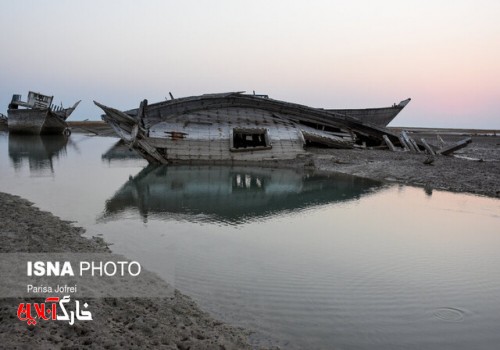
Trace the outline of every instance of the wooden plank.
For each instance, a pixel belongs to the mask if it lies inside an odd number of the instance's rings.
[[[410,142],[411,142],[415,149],[416,149],[417,153],[422,153],[422,152],[419,147],[415,140],[413,138],[409,137],[408,137]]]
[[[448,155],[460,149],[466,147],[469,143],[473,142],[472,141],[471,137],[469,137],[465,139],[446,147],[444,147],[440,149],[435,153],[443,155]]]
[[[411,151],[411,150],[403,137],[404,136],[399,136],[399,140],[402,146],[405,151]]]
[[[434,155],[436,154],[432,148],[427,142],[424,138],[421,138],[421,142],[424,147],[430,155]]]
[[[409,137],[405,131],[402,131],[401,134],[410,151],[413,152],[417,153],[417,150],[411,141]]]
[[[342,138],[335,136],[331,136],[326,134],[322,134],[319,132],[312,132],[304,130],[303,129],[302,134],[305,140],[308,141],[318,143],[329,147],[340,148],[346,148],[348,149],[353,148],[354,140],[346,140]]]
[[[396,148],[390,140],[388,136],[384,134],[383,137],[384,140],[387,145],[391,151],[395,152],[396,151],[398,150]]]

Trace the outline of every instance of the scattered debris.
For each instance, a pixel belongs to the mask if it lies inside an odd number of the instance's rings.
[[[465,139],[457,142],[451,145],[441,148],[435,152],[438,154],[444,155],[448,155],[460,149],[466,147],[469,143],[473,142],[472,141],[471,137],[469,137]]]
[[[435,159],[434,155],[429,155],[423,162],[423,164],[428,165],[433,165],[433,164],[435,160]]]
[[[391,151],[399,151],[401,150],[416,153],[421,153],[425,151],[427,154],[432,156],[437,155],[449,155],[458,150],[465,147],[472,142],[471,136],[456,143],[438,148],[429,144],[423,137],[418,144],[414,139],[410,137],[406,131],[402,131],[399,137],[399,141],[403,148],[403,149],[394,146],[388,137],[383,137],[385,143]],[[443,145],[445,144],[444,140],[438,135],[437,136],[440,144]]]

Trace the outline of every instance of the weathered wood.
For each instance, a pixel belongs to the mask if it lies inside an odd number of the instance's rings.
[[[395,152],[396,151],[398,150],[396,148],[390,140],[387,135],[383,135],[383,138],[385,142],[391,151]]]
[[[422,153],[422,152],[419,147],[419,146],[413,138],[409,137],[408,136],[409,140],[415,149],[417,153]]]
[[[440,149],[435,153],[443,155],[448,155],[458,150],[467,146],[468,144],[472,142],[471,136],[446,147]]]
[[[147,159],[154,162],[163,157],[169,161],[171,156],[186,156],[197,160],[201,157],[216,158],[221,160],[234,158],[237,154],[230,151],[231,131],[235,129],[266,128],[272,149],[260,149],[256,148],[252,151],[244,152],[237,156],[255,155],[256,159],[270,158],[283,159],[303,152],[302,146],[304,139],[339,148],[352,148],[355,141],[364,146],[376,146],[383,142],[382,136],[386,135],[391,141],[399,143],[398,135],[383,127],[348,116],[319,109],[281,101],[233,92],[229,93],[204,95],[165,101],[144,106],[138,109],[122,112],[96,103],[107,114],[102,118],[112,125],[118,134],[134,136],[137,129],[133,127],[138,123],[142,124],[137,133],[137,139],[146,139],[153,148],[157,147],[159,156],[150,152],[147,147],[142,147],[141,153],[148,154]],[[224,150],[219,150],[212,156],[209,143],[224,143]],[[199,140],[205,144],[204,149],[194,149],[189,142]],[[254,147],[252,139],[245,141],[238,139],[238,143],[243,142],[243,147]],[[279,146],[291,141],[294,146],[286,149]],[[174,155],[171,148],[181,147]],[[136,141],[135,147],[141,147]]]
[[[382,142],[382,134],[386,134],[391,138],[397,141],[397,135],[383,127],[367,122],[363,122],[355,118],[301,105],[270,99],[257,98],[250,95],[245,95],[238,93],[226,93],[224,94],[216,94],[204,95],[178,99],[171,101],[166,101],[149,105],[148,112],[149,125],[152,125],[168,117],[197,111],[223,109],[229,107],[254,108],[287,115],[287,119],[295,118],[300,122],[304,122],[315,123],[339,129],[346,129],[368,138],[372,137]]]
[[[64,109],[62,106],[56,106],[52,105],[53,96],[48,96],[35,93],[30,91],[28,97],[28,102],[21,101],[21,95],[14,95],[8,109],[8,125],[10,133],[39,134],[62,134],[69,129],[66,120],[78,105],[80,101],[76,102],[73,107]]]
[[[403,131],[402,130],[401,135],[403,138],[408,147],[411,152],[417,152],[417,150],[411,141],[410,138],[406,132],[407,131]]]
[[[390,107],[375,108],[353,109],[327,109],[327,111],[331,112],[345,115],[356,118],[362,121],[368,121],[374,124],[386,127],[411,100],[410,98],[409,98],[396,105],[396,104]]]
[[[302,130],[302,134],[305,140],[307,141],[321,144],[325,146],[336,148],[343,148],[348,149],[353,147],[354,140],[340,137],[328,134],[324,132],[311,130]]]
[[[434,155],[436,154],[432,148],[427,142],[424,138],[421,138],[421,142],[424,147],[430,155]]]
[[[437,134],[436,137],[439,144],[440,148],[444,148],[446,144],[445,142],[439,134]]]
[[[399,137],[399,142],[400,142],[402,146],[405,151],[411,151],[411,150],[406,141],[401,134]]]

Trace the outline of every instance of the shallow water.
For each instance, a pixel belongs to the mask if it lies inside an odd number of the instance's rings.
[[[87,235],[102,235],[114,251],[137,261],[198,301],[201,307],[223,320],[255,330],[252,341],[261,345],[279,345],[284,348],[411,349],[491,349],[500,344],[500,200],[401,186],[391,186],[347,176],[324,176],[281,169],[252,169],[240,167],[151,167],[125,149],[113,148],[117,140],[74,134],[70,138],[9,136],[0,133],[0,191],[17,194],[34,202],[38,206],[87,229]]]

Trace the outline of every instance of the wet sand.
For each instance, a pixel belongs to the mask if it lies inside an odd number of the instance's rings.
[[[80,349],[84,348],[97,349],[252,349],[247,341],[249,332],[219,322],[203,311],[187,296],[177,291],[170,298],[105,298],[88,300],[93,309],[93,321],[79,322],[72,326],[59,322],[40,322],[34,327],[18,320],[16,313],[19,302],[44,302],[36,299],[0,299],[0,347],[11,349]],[[110,252],[106,244],[101,238],[87,239],[81,235],[84,230],[73,225],[35,207],[29,202],[19,197],[0,192],[0,253],[25,252]]]

